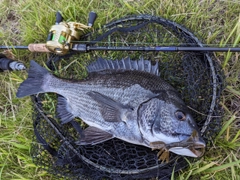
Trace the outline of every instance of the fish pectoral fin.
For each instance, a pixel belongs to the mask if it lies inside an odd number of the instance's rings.
[[[57,113],[58,113],[57,117],[60,118],[62,124],[68,123],[69,122],[73,120],[75,116],[72,114],[70,105],[68,103],[66,98],[62,96],[59,95],[58,98],[57,109]]]
[[[94,145],[111,139],[115,137],[111,134],[107,132],[92,126],[91,126],[87,128],[83,131],[84,135],[80,140],[75,142],[78,145]]]
[[[104,95],[97,92],[92,91],[87,93],[91,98],[97,102],[98,102],[100,109],[100,111],[105,121],[110,122],[117,122],[126,121],[126,117],[132,110],[133,109],[128,106],[124,105]]]

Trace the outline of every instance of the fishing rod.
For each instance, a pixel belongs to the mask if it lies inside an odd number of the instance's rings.
[[[190,52],[188,51],[207,52],[240,52],[240,47],[204,47],[182,46],[93,46],[99,41],[96,41],[81,43],[80,39],[81,37],[90,31],[98,15],[94,12],[90,12],[87,26],[81,23],[73,22],[64,22],[61,14],[57,11],[56,18],[56,23],[50,28],[46,43],[38,44],[30,44],[27,46],[0,46],[0,49],[13,49],[28,50],[32,52],[43,52],[50,53],[48,52],[54,53],[58,55],[64,55],[71,51],[83,52],[98,51],[141,51],[174,52],[183,51]],[[80,43],[75,43],[79,41]]]
[[[240,47],[196,47],[166,46],[154,46],[156,47],[150,46],[93,46],[85,44],[72,44],[72,46],[71,50],[76,51],[82,52],[99,51],[153,51],[170,52],[174,52],[183,51],[187,52],[191,51],[206,52],[240,52]],[[52,51],[47,48],[45,44],[30,44],[27,46],[0,46],[0,49],[18,49],[25,50],[27,49],[32,52],[52,52]],[[53,52],[57,52],[56,53],[56,54],[60,53],[61,54],[59,50],[55,48]],[[66,53],[62,54],[63,55]]]

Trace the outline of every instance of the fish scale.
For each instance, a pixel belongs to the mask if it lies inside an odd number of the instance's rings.
[[[104,124],[109,127],[109,124],[105,124],[105,123],[104,119],[100,118],[101,117],[101,113],[99,112],[98,107],[99,106],[97,102],[91,100],[87,94],[86,96],[86,92],[93,91],[100,92],[105,95],[107,95],[111,98],[124,104],[128,104],[133,106],[134,108],[142,102],[147,100],[148,98],[149,97],[143,95],[145,94],[153,96],[154,94],[149,91],[144,90],[140,90],[135,87],[130,87],[129,90],[125,89],[126,90],[120,89],[111,89],[106,87],[93,85],[87,86],[79,84],[76,89],[70,91],[69,88],[64,88],[63,82],[59,82],[62,86],[62,88],[58,88],[60,93],[65,97],[72,100],[69,100],[75,105],[77,110],[74,111],[79,113],[77,114],[73,114],[76,116],[91,122],[95,121],[99,124]],[[60,86],[56,84],[50,89],[57,89],[55,88]],[[96,121],[96,117],[98,118],[98,121]],[[134,91],[132,89],[137,89]],[[52,83],[50,83],[51,85],[52,87]],[[133,98],[128,98],[131,97]]]
[[[103,94],[108,96],[117,101],[119,101],[124,104],[135,105],[144,101],[151,96],[154,96],[155,94],[148,90],[146,90],[142,88],[138,85],[127,87],[130,89],[124,88],[126,89],[116,88],[112,88],[104,87],[104,85],[91,85],[87,86],[79,84],[77,87],[71,88],[72,89],[73,90],[69,90],[70,88],[60,87],[63,86],[63,82],[59,82],[59,85],[56,84],[55,86],[50,89],[56,89],[57,86],[58,92],[59,93],[66,97],[72,97],[72,99],[78,98],[82,100],[86,99],[87,102],[89,102],[89,98],[90,97],[86,96],[86,92],[93,91],[100,92]],[[132,101],[137,101],[134,103],[130,101]],[[59,87],[60,84],[61,86]]]
[[[112,88],[120,88],[129,87],[129,86],[134,84],[138,84],[146,89],[154,91],[155,90],[171,90],[175,91],[175,89],[169,84],[164,81],[158,77],[148,73],[136,71],[137,72],[131,71],[120,71],[122,70],[116,71],[109,70],[105,72],[103,72],[107,74],[91,73],[91,75],[90,73],[86,83],[91,84],[95,84],[104,85],[107,81]],[[110,77],[108,76],[111,75]]]

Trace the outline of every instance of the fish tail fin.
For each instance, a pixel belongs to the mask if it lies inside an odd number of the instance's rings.
[[[16,94],[17,97],[20,98],[26,96],[27,96],[44,92],[43,88],[42,87],[45,80],[46,75],[50,75],[49,71],[41,66],[33,60],[31,60],[30,64],[30,68],[28,72],[28,77],[25,81],[21,83]]]

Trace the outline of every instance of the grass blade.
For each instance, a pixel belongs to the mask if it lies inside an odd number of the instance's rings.
[[[221,171],[226,169],[240,164],[240,160],[233,162],[221,165],[221,166],[214,167],[206,170],[205,172],[208,173],[216,172],[217,171]]]
[[[217,164],[214,162],[212,162],[208,164],[200,168],[199,168],[192,173],[194,176],[194,174],[198,174],[204,171],[205,171],[211,167]]]
[[[225,124],[219,133],[216,138],[216,140],[222,135],[229,126],[236,118],[235,113]]]

